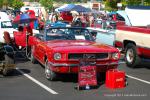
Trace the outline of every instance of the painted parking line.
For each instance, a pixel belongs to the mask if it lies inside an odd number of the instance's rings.
[[[16,68],[16,70],[29,79],[41,87],[47,91],[52,94],[59,94],[42,83],[35,79],[29,75],[25,73],[18,68]]]
[[[149,84],[150,84],[150,82],[136,77],[128,75],[126,75],[127,77],[132,79],[137,80],[144,83]],[[119,64],[125,64],[125,62],[123,61],[119,61]]]
[[[139,78],[128,75],[125,75],[129,78],[134,79],[144,83],[146,83],[150,85],[150,82]]]

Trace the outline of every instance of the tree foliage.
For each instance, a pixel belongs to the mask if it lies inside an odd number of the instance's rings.
[[[39,2],[41,0],[28,0],[31,2]]]
[[[2,8],[3,4],[3,0],[0,0],[0,8]]]
[[[128,5],[133,6],[137,6],[142,4],[142,0],[103,0],[104,4],[105,2],[106,10],[112,11],[113,10],[117,10],[118,9],[117,4],[118,3],[122,3],[123,8]],[[150,6],[150,0],[143,0],[143,5],[148,6]]]
[[[20,9],[23,5],[24,7],[24,3],[20,0],[13,0],[12,5],[13,8],[16,9]]]
[[[136,6],[136,5],[140,5],[141,4],[141,0],[127,0],[126,3],[127,1],[127,5]]]
[[[46,11],[48,11],[48,12],[52,10],[53,10],[53,0],[40,0],[39,3],[40,1],[41,5],[45,7]]]
[[[119,4],[121,0],[107,0],[105,1],[106,9],[110,11],[111,10],[117,10],[118,9],[117,4],[118,2]]]
[[[12,7],[13,1],[15,0],[7,0],[10,2],[8,2],[10,7]]]
[[[150,6],[150,0],[145,0],[144,5],[149,6]]]
[[[6,0],[3,0],[3,5],[8,6],[9,3],[8,2],[10,1]]]
[[[6,8],[9,4],[9,1],[7,0],[0,0],[0,7],[6,6]]]
[[[150,6],[150,0],[121,0],[121,2],[125,5],[135,6],[142,5],[142,1],[143,1],[143,5],[146,6]]]
[[[22,1],[23,0],[0,0],[0,7],[1,9],[4,5],[7,9],[8,6],[13,8],[18,9],[24,5]]]
[[[90,0],[52,0],[56,2],[57,2],[70,3],[83,2],[85,3]]]

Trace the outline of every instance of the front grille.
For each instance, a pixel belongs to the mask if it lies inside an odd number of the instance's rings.
[[[69,60],[73,60],[86,59],[91,59],[102,60],[110,58],[109,57],[108,53],[84,53],[86,54],[78,53],[70,53],[72,54],[68,54],[68,58]]]

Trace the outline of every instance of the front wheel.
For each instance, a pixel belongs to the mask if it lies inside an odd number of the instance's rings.
[[[135,67],[140,64],[141,61],[140,58],[137,53],[137,50],[135,45],[131,43],[127,44],[127,45],[125,49],[125,59],[127,66],[134,68]]]
[[[45,65],[45,75],[48,80],[52,81],[56,80],[56,73],[52,71],[48,65],[48,60],[46,60]]]

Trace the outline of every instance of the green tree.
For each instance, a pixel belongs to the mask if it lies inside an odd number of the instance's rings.
[[[113,11],[118,9],[117,4],[118,3],[122,2],[120,1],[122,0],[107,0],[105,1],[104,1],[106,6],[106,10],[112,11],[113,9]]]
[[[28,0],[31,2],[39,2],[41,0]]]
[[[137,6],[142,4],[142,0],[121,0],[121,1],[124,6],[128,5],[133,6]],[[150,0],[143,0],[143,5],[148,6],[150,6]]]
[[[2,8],[3,4],[3,0],[0,0],[0,8]]]
[[[88,0],[82,0],[82,2],[86,3]]]
[[[24,3],[20,0],[14,0],[12,3],[12,7],[15,9],[20,9],[23,5],[24,7]]]
[[[46,11],[48,12],[52,10],[53,10],[53,0],[40,0],[41,5],[45,7]]]
[[[143,0],[145,1],[144,4],[144,5],[149,6],[150,6],[150,0]]]
[[[8,6],[9,2],[8,4],[8,0],[3,0],[3,6]]]
[[[141,5],[141,0],[127,0],[126,3],[127,1],[127,5],[134,6]]]
[[[131,6],[137,6],[142,4],[142,0],[103,0],[104,4],[105,2],[106,10],[112,11],[113,10],[117,10],[118,9],[117,4],[118,3],[122,3],[122,8],[123,8],[128,5]],[[150,0],[143,0],[144,5],[146,6],[150,6]]]
[[[88,0],[54,0],[52,1],[65,3],[69,3],[82,2],[86,2]]]
[[[10,2],[8,2],[10,7],[12,7],[13,1],[15,0],[7,0]]]
[[[9,1],[7,0],[0,0],[0,8],[4,7],[7,8],[9,4]]]

